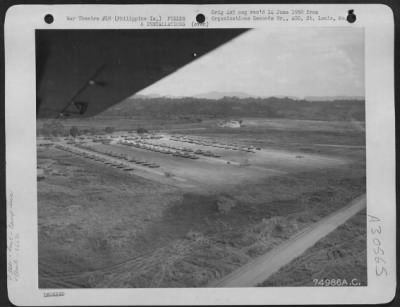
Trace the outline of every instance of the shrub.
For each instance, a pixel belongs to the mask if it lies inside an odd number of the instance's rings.
[[[116,130],[112,127],[108,127],[110,126],[107,127],[103,130],[107,133],[109,133],[109,134],[114,132]]]
[[[218,212],[225,213],[229,212],[236,204],[235,201],[229,198],[222,196],[217,201],[217,208]]]
[[[78,136],[80,133],[79,129],[75,126],[74,126],[70,128],[70,135],[74,137]]]
[[[148,133],[148,130],[144,128],[141,127],[139,128],[135,131],[139,134]]]

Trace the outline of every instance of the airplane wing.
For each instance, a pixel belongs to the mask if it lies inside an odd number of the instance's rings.
[[[36,30],[36,37],[37,118],[84,117],[95,115],[172,73],[183,66],[218,47],[249,29],[177,29],[155,30],[100,30]]]

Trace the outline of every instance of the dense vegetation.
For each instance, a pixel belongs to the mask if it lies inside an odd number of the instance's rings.
[[[38,136],[42,136],[49,137],[55,136],[56,137],[61,136],[70,137],[68,136],[77,137],[83,135],[91,135],[100,134],[104,132],[107,133],[111,133],[115,131],[114,127],[110,127],[108,126],[101,130],[95,128],[85,129],[80,128],[76,126],[69,127],[64,125],[60,120],[55,119],[51,120],[47,120],[37,121],[37,125],[36,132]]]
[[[187,97],[185,98],[139,98],[133,97],[103,112],[100,116],[136,117],[162,119],[194,119],[198,121],[208,118],[246,117],[279,118],[337,121],[346,120],[359,120],[363,121],[365,117],[365,103],[361,100],[345,100],[319,101],[297,100],[289,98],[279,98],[275,97],[263,98],[248,98],[226,97],[217,100]]]
[[[117,129],[126,129],[143,133],[139,128],[148,130],[147,123],[153,128],[165,125],[167,123],[180,123],[202,124],[203,120],[224,119],[233,119],[240,120],[244,118],[252,118],[329,121],[365,121],[365,101],[354,99],[345,100],[341,99],[328,101],[329,100],[314,101],[272,97],[268,98],[247,98],[225,97],[218,100],[188,97],[184,98],[168,98],[164,97],[152,98],[133,97],[118,104],[98,115],[90,118],[61,120],[37,120],[37,135],[50,136],[74,136],[107,133],[111,133]],[[123,122],[124,119],[130,121],[135,120],[136,124]]]

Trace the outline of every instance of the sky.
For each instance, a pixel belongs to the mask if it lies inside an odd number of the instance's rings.
[[[205,93],[214,92],[242,92],[252,96],[295,96],[301,98],[308,96],[364,96],[364,32],[362,28],[346,27],[298,27],[294,28],[263,28],[253,29],[245,33],[157,82],[138,93],[144,95],[179,96],[194,96]]]

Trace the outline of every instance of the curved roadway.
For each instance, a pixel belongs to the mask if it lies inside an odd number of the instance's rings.
[[[300,232],[288,240],[271,251],[259,257],[229,274],[208,286],[212,287],[247,287],[256,286],[266,280],[282,267],[301,255],[309,248],[345,222],[357,213],[366,207],[366,196],[364,194],[351,201],[348,205]]]

